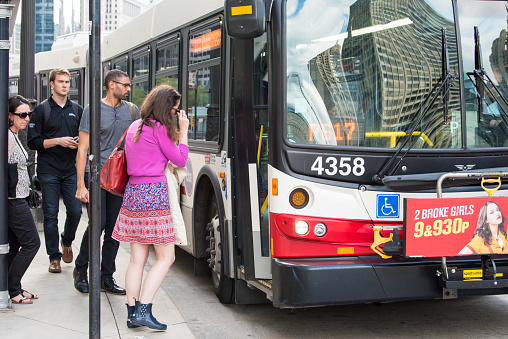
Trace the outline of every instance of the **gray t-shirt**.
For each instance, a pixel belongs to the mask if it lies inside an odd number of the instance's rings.
[[[133,121],[128,104],[124,101],[121,102],[121,105],[114,107],[108,105],[101,101],[100,145],[101,163],[101,168],[103,166],[123,134],[129,127]],[[90,117],[89,106],[85,106],[79,127],[79,131],[89,132],[89,123]],[[140,114],[139,110],[135,105],[136,111],[136,120],[140,118]],[[90,171],[87,165],[86,172]]]

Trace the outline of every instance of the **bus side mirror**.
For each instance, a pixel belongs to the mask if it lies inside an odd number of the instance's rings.
[[[225,0],[226,18],[226,24],[227,32],[231,37],[241,39],[252,39],[261,36],[265,30],[265,8],[263,0]]]

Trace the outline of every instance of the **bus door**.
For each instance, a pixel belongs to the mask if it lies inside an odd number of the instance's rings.
[[[38,98],[37,98],[39,103],[50,97],[51,94],[49,80],[49,72],[42,72],[41,71],[39,80],[40,86],[38,86],[40,92],[38,94]]]
[[[253,102],[254,124],[256,139],[255,145],[256,153],[256,165],[249,168],[249,175],[252,187],[252,181],[256,181],[255,189],[251,190],[251,204],[255,272],[257,279],[271,279],[270,260],[270,245],[269,222],[268,195],[268,135],[269,131],[268,120],[268,63],[267,42],[266,33],[260,37],[254,40],[254,46],[253,50],[254,54],[253,93]]]

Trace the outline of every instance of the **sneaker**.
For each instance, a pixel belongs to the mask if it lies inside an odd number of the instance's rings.
[[[51,273],[61,273],[61,271],[60,260],[53,260],[52,262],[51,260],[48,271]]]
[[[103,278],[101,281],[101,291],[104,291],[112,294],[125,295],[126,293],[125,289],[122,288],[117,285],[114,279],[115,278],[109,277],[111,278]]]
[[[72,246],[64,246],[64,245],[61,239],[62,255],[62,260],[66,263],[72,263],[73,259],[73,255]]]

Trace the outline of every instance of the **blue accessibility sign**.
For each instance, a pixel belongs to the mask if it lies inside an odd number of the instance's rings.
[[[395,194],[387,195],[379,194],[378,196],[377,194],[376,215],[377,218],[398,218],[400,209],[400,194]]]

